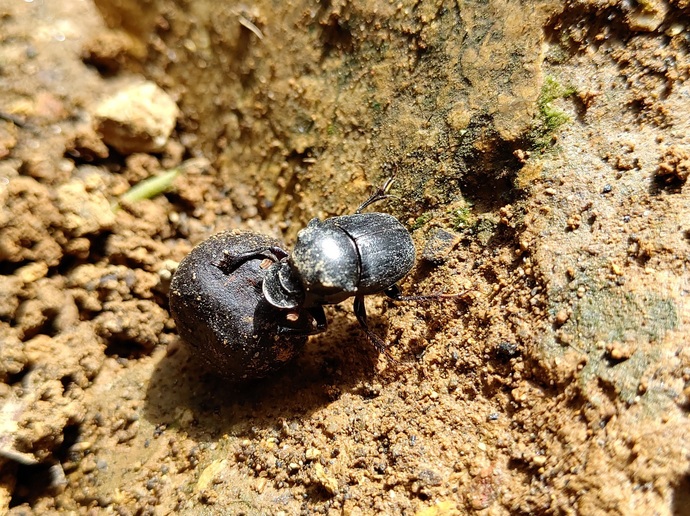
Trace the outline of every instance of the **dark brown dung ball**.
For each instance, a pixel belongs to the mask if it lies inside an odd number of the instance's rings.
[[[289,326],[294,328],[296,320],[311,325],[311,317],[305,312],[290,312],[274,307],[267,302],[262,292],[262,283],[267,265],[278,258],[270,251],[270,247],[282,247],[282,243],[275,239],[251,232],[227,231],[212,236],[195,247],[181,262],[172,279],[170,290],[170,308],[180,336],[190,347],[212,370],[233,381],[240,381],[265,377],[282,366],[298,353],[307,340],[306,332],[280,331]]]

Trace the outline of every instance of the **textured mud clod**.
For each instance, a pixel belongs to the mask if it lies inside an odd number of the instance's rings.
[[[222,260],[267,246],[281,246],[280,241],[250,232],[226,232],[214,236],[197,246],[180,264],[173,277],[170,289],[171,312],[176,323],[178,333],[191,347],[194,353],[214,371],[232,380],[254,379],[264,377],[287,363],[304,346],[306,335],[279,333],[279,326],[286,313],[272,307],[265,299],[262,292],[262,282],[266,270],[260,266],[264,258],[258,257],[245,261],[229,273],[219,266]]]

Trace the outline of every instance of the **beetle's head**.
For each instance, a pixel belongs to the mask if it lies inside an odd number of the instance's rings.
[[[274,263],[267,269],[262,285],[263,295],[270,304],[278,308],[289,309],[293,309],[302,306],[304,299],[304,291],[301,283],[294,273],[289,263],[283,260]]]

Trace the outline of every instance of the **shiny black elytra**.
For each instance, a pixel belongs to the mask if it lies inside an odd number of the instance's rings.
[[[368,328],[364,296],[382,292],[397,300],[422,299],[426,296],[402,297],[396,283],[410,272],[415,262],[415,250],[410,234],[398,220],[384,213],[360,213],[369,205],[385,198],[392,183],[392,177],[351,215],[332,217],[322,221],[315,218],[299,232],[292,254],[285,251],[278,241],[250,232],[225,232],[210,238],[199,245],[181,262],[171,282],[170,305],[180,335],[214,369],[233,381],[263,377],[281,366],[301,349],[308,335],[323,332],[328,326],[322,306],[354,297],[354,311],[359,323],[379,352],[386,352],[386,343]]]

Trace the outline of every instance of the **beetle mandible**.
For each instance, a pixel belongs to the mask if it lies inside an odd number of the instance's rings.
[[[395,217],[381,212],[361,213],[365,208],[376,202],[387,198],[393,180],[392,176],[350,215],[337,216],[321,220],[314,218],[298,234],[292,254],[277,246],[260,247],[238,255],[229,255],[214,264],[227,274],[247,260],[264,257],[274,262],[266,270],[262,285],[263,296],[275,308],[291,311],[306,310],[313,318],[312,328],[283,326],[279,330],[284,332],[317,334],[326,330],[327,322],[323,309],[324,305],[339,303],[354,296],[354,312],[359,323],[379,352],[386,353],[386,343],[368,327],[364,296],[382,292],[396,300],[424,299],[429,296],[402,296],[396,283],[407,275],[415,264],[416,252],[410,233]]]

